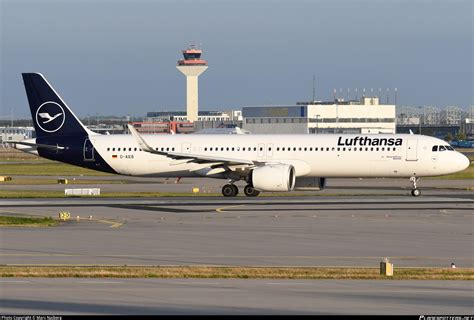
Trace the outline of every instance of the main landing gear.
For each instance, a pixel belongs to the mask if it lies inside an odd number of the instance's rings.
[[[224,197],[233,197],[237,196],[238,192],[238,187],[233,184],[225,184],[222,189],[222,193]]]
[[[230,183],[225,185],[222,187],[222,193],[224,197],[233,197],[237,196],[238,192],[238,187],[233,184],[234,183]],[[259,195],[260,191],[259,191],[255,189],[250,185],[246,185],[244,189],[244,194],[249,197],[255,197]]]
[[[412,188],[411,195],[415,197],[417,197],[421,195],[421,190],[417,188],[417,181],[420,179],[417,177],[412,177],[411,176],[410,181],[412,184]]]
[[[261,192],[255,189],[250,185],[246,185],[244,189],[244,192],[246,196],[251,197],[255,197],[259,195],[260,193]]]

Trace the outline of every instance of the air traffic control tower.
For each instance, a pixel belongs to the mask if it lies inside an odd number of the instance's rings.
[[[182,51],[184,59],[178,61],[177,69],[181,72],[186,76],[187,98],[187,121],[193,122],[198,120],[198,78],[208,67],[207,61],[201,59],[202,50],[198,49],[193,45],[189,45],[188,49]]]

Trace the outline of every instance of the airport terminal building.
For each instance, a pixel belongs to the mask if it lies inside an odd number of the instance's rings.
[[[243,129],[247,130],[255,134],[273,134],[277,133],[288,134],[301,134],[310,133],[314,134],[323,133],[350,133],[355,134],[378,133],[396,133],[396,116],[395,105],[383,104],[379,104],[379,97],[364,97],[359,100],[354,100],[346,101],[339,99],[329,102],[302,102],[292,106],[274,106],[252,107],[243,107],[242,111],[243,123]]]

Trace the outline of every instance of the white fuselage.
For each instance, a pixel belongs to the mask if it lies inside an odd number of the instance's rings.
[[[152,148],[156,150],[248,160],[266,163],[278,163],[291,164],[295,169],[296,176],[321,177],[415,177],[444,175],[463,170],[469,165],[469,160],[459,152],[447,150],[443,151],[432,151],[434,146],[448,146],[446,142],[436,138],[419,135],[398,134],[394,135],[334,135],[144,135],[143,137]],[[199,164],[185,160],[174,160],[162,155],[141,151],[136,139],[131,135],[95,135],[89,137],[95,152],[84,153],[84,157],[93,157],[96,152],[119,174],[138,176],[184,177],[189,176],[214,176],[225,170],[221,168],[212,169],[212,164],[206,163]],[[240,170],[237,165],[232,170]]]

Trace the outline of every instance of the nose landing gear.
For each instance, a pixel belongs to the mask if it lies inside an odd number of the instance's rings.
[[[421,190],[417,188],[417,181],[420,179],[417,177],[412,177],[411,176],[410,181],[412,184],[412,188],[411,195],[415,197],[417,197],[421,195]]]

